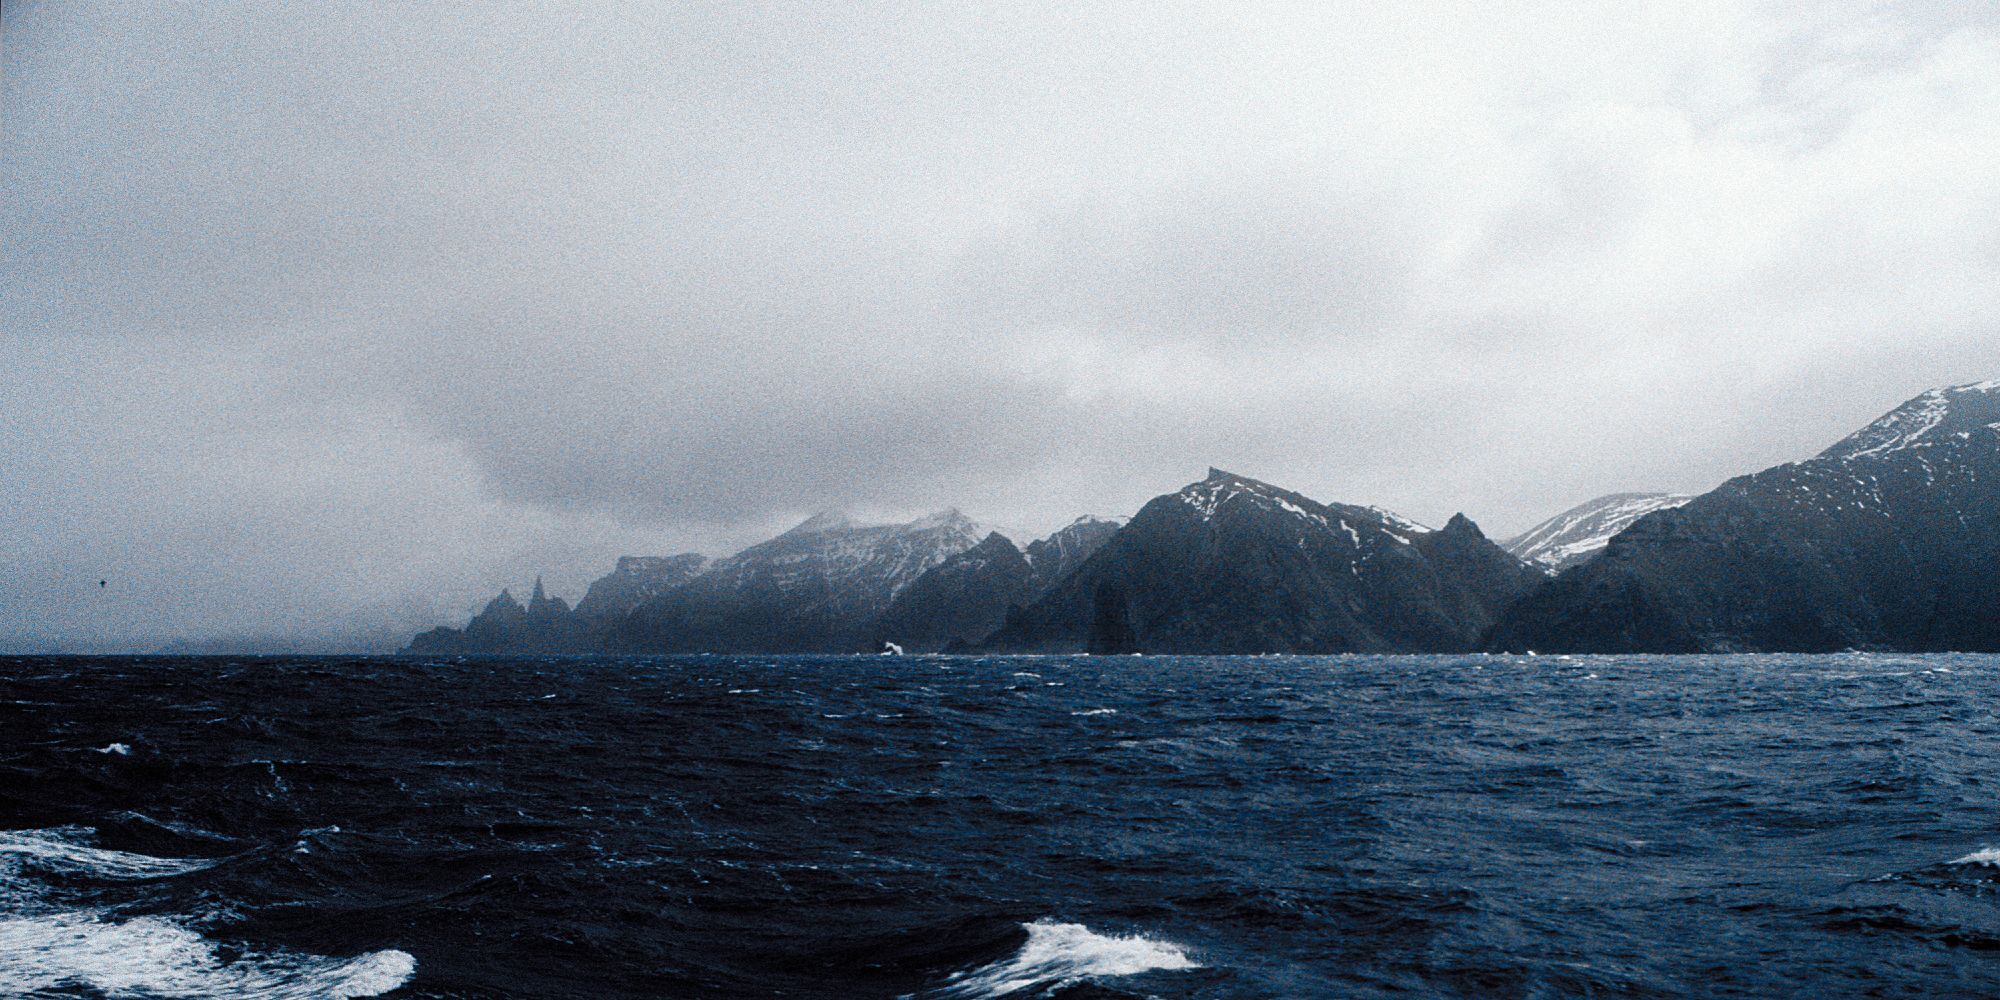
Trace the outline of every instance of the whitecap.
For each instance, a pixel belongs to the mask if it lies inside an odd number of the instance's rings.
[[[1070,712],[1071,716],[1085,717],[1109,715],[1117,714],[1118,710],[1114,708],[1095,708],[1086,710],[1074,711]]]
[[[0,831],[0,878],[12,877],[24,866],[50,871],[108,879],[144,879],[174,876],[211,867],[220,860],[205,858],[176,859],[98,848],[89,844],[94,831],[81,827],[59,827],[35,830]]]
[[[1949,864],[1958,865],[1973,864],[1991,867],[2000,867],[2000,848],[1986,847],[1951,861]]]
[[[300,831],[299,838],[296,842],[294,848],[294,854],[311,854],[310,842],[313,838],[342,832],[338,824],[325,827],[311,828]]]
[[[128,744],[121,742],[114,742],[102,748],[98,748],[95,752],[103,754],[113,754],[123,756],[129,755],[131,749]]]
[[[928,994],[935,997],[998,998],[1037,987],[1048,993],[1094,978],[1128,976],[1158,970],[1184,970],[1200,968],[1180,946],[1139,935],[1103,935],[1081,924],[1054,922],[1046,919],[1023,925],[1029,938],[1011,958],[953,976],[951,983]]]
[[[151,915],[118,922],[102,910],[65,908],[54,903],[38,873],[133,881],[176,876],[211,868],[224,858],[166,858],[94,847],[95,830],[73,826],[0,832],[0,996],[45,995],[82,989],[106,997],[215,998],[250,1000],[335,1000],[376,996],[398,988],[413,975],[416,960],[404,951],[384,950],[344,959],[284,951],[233,950],[228,959],[218,954],[217,944],[189,927],[181,916]]]
[[[345,960],[291,952],[244,952],[227,961],[217,954],[216,944],[170,918],[151,916],[113,923],[89,913],[69,912],[31,917],[0,918],[0,996],[34,995],[82,987],[114,997],[217,998],[228,1000],[340,1000],[381,995],[404,985],[414,973],[415,958],[399,950],[380,950]]]

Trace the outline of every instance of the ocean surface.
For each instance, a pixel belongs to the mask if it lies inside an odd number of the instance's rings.
[[[1378,997],[2000,997],[2000,657],[1851,655],[1815,657],[723,658],[470,660],[142,658],[0,660],[0,997],[1165,998]]]

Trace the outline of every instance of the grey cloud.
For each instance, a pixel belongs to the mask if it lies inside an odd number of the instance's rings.
[[[1989,11],[1717,3],[1621,12],[1581,24],[1560,6],[1161,8],[1149,5],[751,10],[738,5],[426,7],[353,3],[320,8],[6,5],[0,324],[0,534],[17,541],[0,571],[0,637],[74,635],[114,644],[211,633],[378,634],[454,617],[485,594],[544,569],[569,594],[620,551],[728,550],[825,506],[903,515],[953,504],[1009,527],[1048,528],[1079,512],[1121,513],[1220,464],[1330,499],[1380,503],[1435,522],[1462,508],[1499,535],[1602,491],[1705,488],[1729,474],[1810,453],[1923,387],[1997,374],[2000,35]],[[115,607],[76,605],[71,587],[112,564],[134,581]]]

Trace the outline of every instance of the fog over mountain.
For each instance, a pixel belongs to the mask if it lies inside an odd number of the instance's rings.
[[[1973,4],[1677,3],[1606,10],[1558,5],[1029,5],[754,11],[739,5],[209,5],[193,9],[8,2],[0,16],[0,649],[153,648],[170,642],[392,649],[422,627],[461,623],[504,586],[576,600],[618,555],[729,554],[830,507],[886,524],[950,506],[1026,545],[1085,513],[1128,515],[1213,466],[1441,525],[1461,510],[1497,539],[1610,492],[1705,493],[1736,474],[1809,455],[1919,392],[2000,372],[2000,14]]]

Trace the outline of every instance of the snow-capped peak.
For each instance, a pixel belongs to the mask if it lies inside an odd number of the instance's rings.
[[[1911,448],[1933,445],[1955,433],[1966,433],[1987,428],[2000,421],[2000,379],[1930,390],[1905,403],[1821,453],[1821,459],[1847,460],[1885,456]]]
[[[1188,485],[1176,494],[1177,498],[1200,513],[1204,520],[1211,519],[1223,505],[1240,499],[1260,507],[1276,507],[1301,517],[1325,522],[1325,517],[1296,502],[1300,497],[1272,485],[1212,468],[1203,480]]]
[[[1207,478],[1183,488],[1175,497],[1198,512],[1204,520],[1212,520],[1225,505],[1245,504],[1255,509],[1278,511],[1321,527],[1340,531],[1358,547],[1362,544],[1354,525],[1370,526],[1395,542],[1405,545],[1434,530],[1381,508],[1322,503],[1270,484],[1211,468]]]

